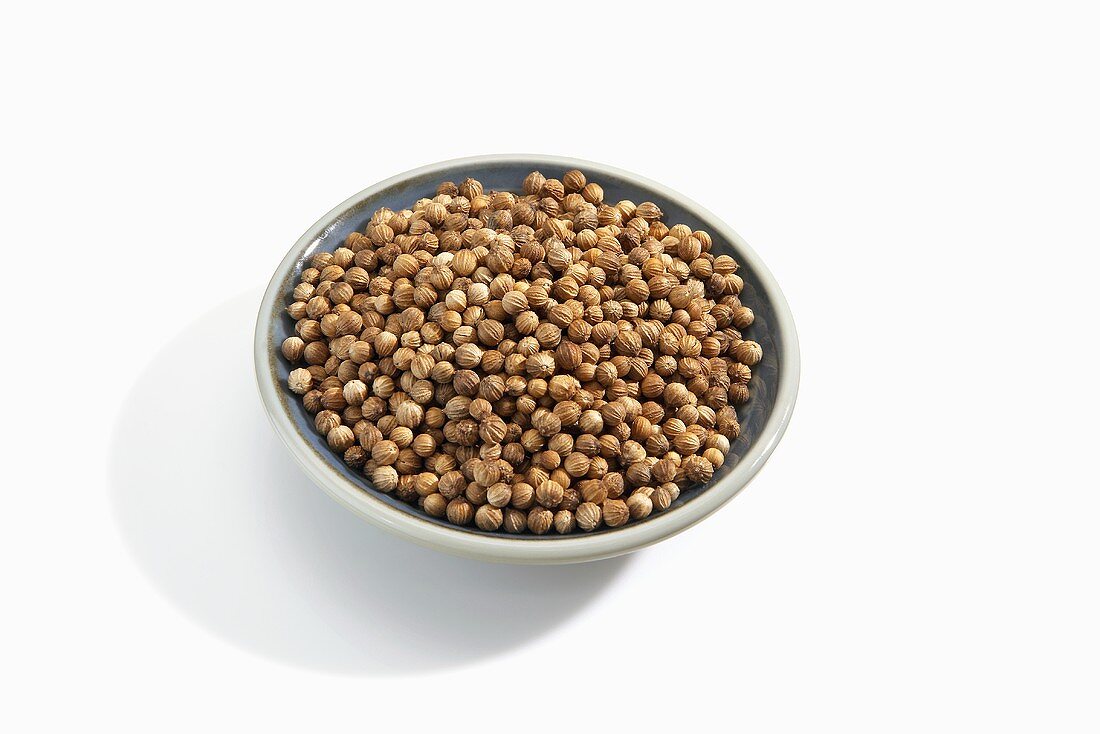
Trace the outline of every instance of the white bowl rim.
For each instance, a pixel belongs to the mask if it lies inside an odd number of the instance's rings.
[[[495,154],[458,158],[426,165],[391,177],[357,193],[325,214],[299,238],[279,265],[263,297],[257,321],[254,346],[257,383],[262,401],[278,436],[310,478],[332,498],[373,525],[424,546],[475,559],[505,563],[558,564],[591,561],[629,553],[675,535],[712,514],[739,493],[755,477],[774,450],[789,424],[799,386],[800,354],[794,320],[785,297],[770,271],[745,240],[713,213],[683,195],[645,177],[604,164],[572,158],[537,154]],[[599,534],[516,539],[449,528],[417,517],[414,509],[404,510],[390,505],[333,470],[303,439],[279,397],[280,386],[271,379],[276,366],[276,350],[273,339],[275,305],[284,299],[283,284],[302,252],[326,235],[340,215],[364,199],[411,178],[462,166],[505,163],[569,170],[575,168],[636,183],[691,211],[715,231],[735,246],[740,260],[749,266],[773,307],[775,330],[783,353],[773,410],[755,440],[728,475],[671,513],[650,517],[647,521]]]

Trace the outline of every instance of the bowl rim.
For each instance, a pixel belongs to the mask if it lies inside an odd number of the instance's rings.
[[[371,524],[416,543],[469,558],[506,563],[555,564],[600,560],[635,551],[684,531],[716,511],[732,499],[758,474],[787,429],[796,400],[800,376],[800,353],[795,325],[788,303],[770,270],[744,239],[712,212],[685,196],[651,179],[605,164],[566,157],[537,154],[494,154],[457,158],[434,163],[391,176],[351,196],[320,218],[295,242],[277,268],[262,298],[255,331],[254,358],[259,394],[276,433],[307,475],[333,499]],[[274,339],[275,307],[284,298],[284,283],[302,253],[334,228],[343,215],[366,198],[413,178],[465,166],[503,163],[568,170],[577,168],[593,174],[615,177],[647,188],[690,211],[735,247],[741,261],[750,266],[760,286],[773,306],[778,341],[782,350],[774,407],[758,436],[728,475],[673,512],[601,534],[515,539],[449,528],[417,517],[414,511],[391,506],[333,470],[305,440],[280,397],[281,386],[273,378],[277,361]]]

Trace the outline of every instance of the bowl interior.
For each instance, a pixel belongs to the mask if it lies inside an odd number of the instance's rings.
[[[374,498],[424,521],[458,532],[503,536],[511,540],[532,542],[571,536],[492,533],[453,525],[373,488],[364,475],[349,468],[313,428],[313,418],[305,409],[300,398],[287,389],[287,378],[292,367],[278,352],[278,345],[294,333],[294,322],[283,310],[292,300],[290,293],[315,251],[331,251],[340,246],[351,232],[364,229],[375,209],[385,206],[396,210],[410,207],[418,198],[434,196],[437,184],[445,180],[459,182],[469,176],[482,182],[486,190],[521,191],[523,178],[536,168],[548,177],[560,178],[565,169],[534,157],[529,160],[508,160],[473,164],[457,161],[426,173],[414,174],[356,200],[331,214],[322,231],[303,246],[282,280],[283,299],[277,300],[270,316],[269,348],[276,353],[271,375],[284,410],[290,416],[299,436],[337,475]],[[725,462],[709,483],[683,491],[671,508],[630,526],[648,523],[677,512],[728,475],[759,438],[775,407],[780,366],[786,361],[778,331],[777,307],[770,299],[751,263],[738,251],[738,244],[723,236],[712,214],[669,199],[647,184],[615,172],[578,168],[604,188],[606,201],[653,201],[662,209],[666,225],[682,223],[712,234],[714,254],[730,254],[742,265],[738,273],[745,280],[740,300],[754,311],[755,321],[743,334],[761,344],[765,356],[754,369],[750,385],[750,400],[737,410],[742,430]],[[619,532],[623,529],[602,529],[585,535]]]

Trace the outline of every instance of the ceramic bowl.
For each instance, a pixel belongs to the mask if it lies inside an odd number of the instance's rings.
[[[309,477],[337,502],[374,525],[419,544],[463,556],[498,562],[553,564],[589,561],[631,552],[677,534],[715,512],[746,486],[768,459],[787,427],[795,402],[799,378],[799,350],[794,324],[783,293],[756,253],[726,224],[693,201],[651,180],[599,163],[541,155],[490,155],[453,160],[422,167],[382,181],[349,198],[320,219],[292,247],[278,267],[262,300],[255,335],[255,367],[261,399],[278,435]],[[666,223],[682,223],[711,232],[715,254],[729,253],[740,263],[744,286],[741,298],[755,312],[755,322],[744,335],[761,343],[765,357],[755,368],[750,385],[751,400],[738,411],[742,429],[725,463],[708,484],[685,490],[669,510],[619,528],[560,536],[506,535],[450,525],[373,488],[363,475],[348,468],[313,429],[313,419],[285,385],[291,366],[280,354],[279,344],[293,333],[294,322],[284,311],[304,264],[315,252],[335,249],[351,231],[362,230],[376,208],[404,209],[420,198],[433,196],[438,182],[474,177],[489,189],[521,190],[522,179],[534,169],[554,178],[575,167],[603,186],[606,200],[654,201],[664,211]]]

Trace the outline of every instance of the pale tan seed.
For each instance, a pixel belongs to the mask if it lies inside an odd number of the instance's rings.
[[[575,513],[575,518],[577,526],[584,531],[591,531],[598,527],[602,519],[602,511],[600,505],[593,502],[586,502],[580,504]]]
[[[630,514],[627,506],[624,501],[616,499],[609,499],[604,501],[602,508],[604,521],[608,527],[618,527],[625,524],[630,519]]]

